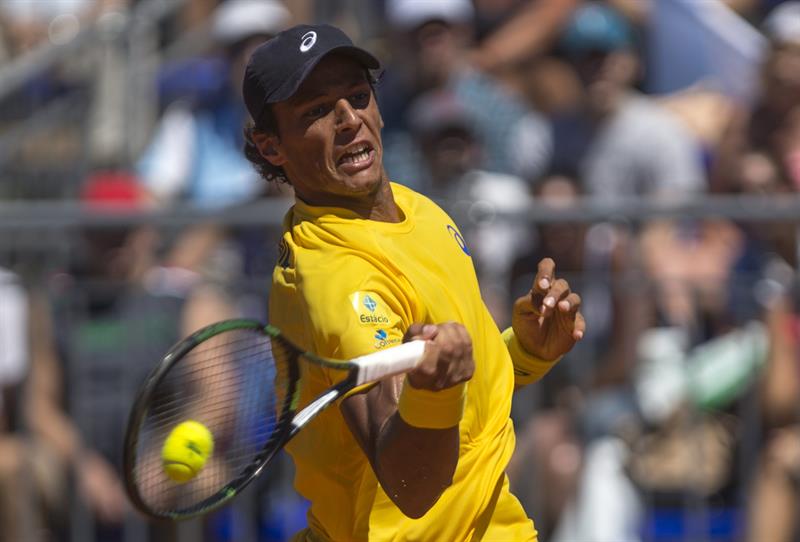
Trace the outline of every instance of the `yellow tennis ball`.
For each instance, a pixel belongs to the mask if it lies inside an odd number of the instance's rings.
[[[206,426],[196,421],[191,420],[180,423],[172,430],[165,441],[162,450],[162,464],[165,472],[170,479],[178,483],[188,482],[200,472],[213,452],[213,436]]]

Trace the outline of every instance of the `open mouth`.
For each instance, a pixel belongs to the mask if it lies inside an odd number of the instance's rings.
[[[356,145],[340,156],[337,162],[337,166],[345,166],[357,168],[361,166],[365,166],[370,164],[374,155],[374,148],[368,143],[364,142]]]

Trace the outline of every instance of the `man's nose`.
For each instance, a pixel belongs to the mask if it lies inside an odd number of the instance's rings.
[[[342,98],[335,103],[335,115],[337,131],[344,131],[350,129],[355,129],[359,123],[359,118],[355,110],[347,99]]]

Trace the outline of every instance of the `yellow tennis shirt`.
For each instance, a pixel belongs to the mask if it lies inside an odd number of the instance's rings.
[[[287,448],[296,465],[295,488],[312,503],[308,516],[309,527],[297,540],[346,542],[351,541],[421,541],[444,542],[474,541],[521,542],[536,540],[536,530],[517,499],[510,492],[504,471],[516,443],[510,413],[514,381],[512,361],[500,333],[483,302],[468,247],[451,218],[428,199],[401,185],[392,184],[395,200],[405,218],[398,224],[361,219],[353,212],[339,208],[313,207],[298,201],[287,215],[270,297],[270,321],[302,348],[329,358],[347,359],[399,344],[410,323],[461,322],[472,337],[476,369],[468,387],[466,407],[460,426],[460,455],[452,484],[424,517],[414,520],[405,516],[383,492],[365,456],[349,430],[338,407],[327,409],[294,438]],[[345,373],[304,364],[301,402],[302,406],[343,378]]]

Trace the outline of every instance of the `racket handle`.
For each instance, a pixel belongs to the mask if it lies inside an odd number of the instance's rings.
[[[425,348],[425,340],[416,340],[350,360],[358,369],[356,381],[356,385],[372,382],[385,377],[406,372],[414,368],[422,358]]]

